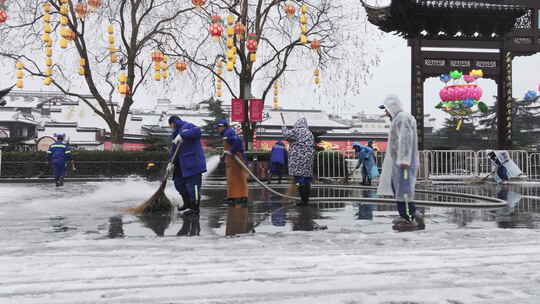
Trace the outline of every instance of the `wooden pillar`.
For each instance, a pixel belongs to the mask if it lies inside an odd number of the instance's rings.
[[[424,77],[422,67],[421,48],[418,40],[415,39],[408,42],[411,47],[411,85],[411,114],[415,117],[417,124],[418,146],[419,151],[424,149]]]
[[[512,72],[512,62],[513,56],[511,51],[501,50],[501,58],[500,62],[501,66],[498,84],[497,119],[498,149],[512,149]]]

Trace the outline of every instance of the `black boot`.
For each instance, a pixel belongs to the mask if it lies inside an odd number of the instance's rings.
[[[177,208],[178,212],[181,213],[185,212],[190,207],[189,204],[189,200],[187,196],[185,195],[181,195],[183,203],[184,204],[180,207],[179,205]]]
[[[370,186],[372,185],[372,181],[370,177],[367,177],[367,185]]]
[[[60,179],[60,186],[63,186],[64,184],[64,177],[60,177],[59,181]]]
[[[55,183],[56,187],[60,187],[61,186],[60,179],[61,178],[57,177],[55,179]]]

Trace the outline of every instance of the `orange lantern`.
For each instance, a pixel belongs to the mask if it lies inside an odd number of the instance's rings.
[[[8,17],[8,16],[5,10],[0,10],[0,23],[3,23],[7,21]]]
[[[177,71],[182,72],[186,70],[187,68],[187,64],[184,62],[176,62],[176,70],[179,70]]]
[[[207,2],[204,0],[192,0],[192,4],[196,7],[199,8],[203,6],[205,6],[203,5]]]
[[[93,9],[91,10],[95,10],[102,6],[102,1],[100,0],[88,0],[88,5]]]
[[[288,4],[284,9],[285,12],[289,18],[290,18],[294,17],[296,10],[296,9],[292,4]]]
[[[51,83],[52,85],[53,79],[50,77],[46,77],[43,82],[45,84],[43,85],[49,86]]]
[[[66,38],[68,40],[73,41],[76,37],[76,33],[73,31],[69,30],[68,34]]]
[[[163,53],[160,51],[157,50],[153,52],[152,53],[151,57],[153,62],[157,62],[158,63],[162,61],[163,61],[164,57]]]
[[[129,94],[129,86],[127,84],[123,83],[119,85],[118,90],[120,94],[125,95]]]
[[[46,13],[50,12],[52,10],[52,6],[48,3],[44,3],[42,7],[43,11]]]
[[[79,3],[75,5],[74,9],[78,18],[83,19],[86,17],[88,10],[86,3],[82,2],[79,2]]]
[[[312,49],[316,51],[320,48],[321,44],[318,40],[313,40],[310,45]]]
[[[246,42],[246,48],[251,52],[256,52],[257,50],[258,45],[257,36],[255,33],[251,33],[248,35],[248,39]]]
[[[242,23],[238,22],[234,27],[234,31],[238,38],[243,38],[244,35],[246,30],[245,26]]]

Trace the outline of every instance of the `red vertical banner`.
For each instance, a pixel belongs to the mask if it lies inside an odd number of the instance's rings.
[[[262,99],[250,99],[249,102],[249,120],[252,122],[262,122],[263,118],[263,114],[264,102]]]
[[[231,106],[231,121],[236,122],[244,122],[244,103],[243,99],[232,99]]]

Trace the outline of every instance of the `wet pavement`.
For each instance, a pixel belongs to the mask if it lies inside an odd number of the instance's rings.
[[[205,189],[200,215],[184,217],[173,214],[150,216],[137,216],[126,213],[122,209],[135,206],[152,193],[156,185],[142,180],[129,180],[124,182],[90,183],[68,183],[64,188],[55,188],[47,184],[1,184],[0,189],[5,194],[0,200],[0,215],[2,219],[0,241],[17,239],[22,242],[47,242],[77,235],[98,239],[111,238],[166,236],[187,236],[210,235],[221,236],[243,233],[280,233],[294,231],[307,231],[326,230],[337,231],[350,229],[366,232],[386,231],[396,212],[394,206],[365,204],[354,202],[316,202],[308,207],[299,207],[261,189],[250,190],[250,204],[233,209],[222,202],[226,192],[222,189]],[[453,229],[481,227],[486,228],[537,228],[540,222],[540,188],[537,184],[526,184],[520,185],[450,185],[420,186],[420,188],[497,197],[508,202],[507,207],[494,210],[447,208],[419,208],[425,216],[428,230],[444,224],[445,229]],[[313,189],[313,196],[341,197],[375,197],[374,192],[369,190],[341,190],[337,187]],[[434,195],[417,195],[416,199],[429,200],[449,199]],[[174,200],[178,200],[178,196],[170,186],[166,193]],[[286,192],[288,187],[280,186],[277,191]]]

